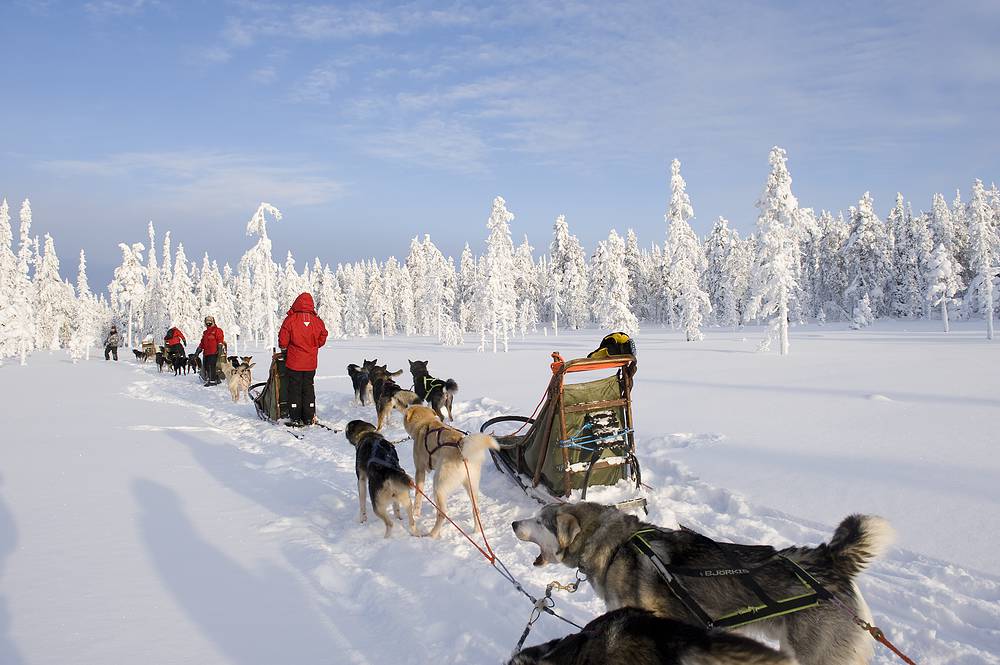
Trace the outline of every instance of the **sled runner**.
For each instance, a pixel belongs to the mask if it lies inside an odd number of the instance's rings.
[[[283,391],[283,383],[285,379],[285,356],[281,353],[273,352],[267,381],[251,385],[248,392],[254,404],[258,417],[262,419],[277,422],[288,417],[289,407]]]
[[[487,420],[480,431],[492,433],[501,446],[501,451],[491,451],[496,468],[513,477],[530,495],[541,485],[555,497],[568,497],[573,490],[581,490],[581,498],[585,500],[588,486],[613,485],[626,477],[640,484],[640,469],[636,456],[632,421],[631,388],[637,365],[630,339],[622,333],[629,346],[600,347],[597,356],[566,361],[556,352],[552,353],[552,378],[534,417],[502,416]],[[519,430],[506,434],[492,431],[500,423],[522,423]],[[582,382],[576,380],[585,372],[604,372],[604,377]]]

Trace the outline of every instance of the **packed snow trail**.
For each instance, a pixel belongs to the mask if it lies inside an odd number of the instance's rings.
[[[532,607],[452,527],[439,540],[412,538],[401,528],[386,540],[380,523],[359,525],[353,450],[341,435],[312,427],[298,440],[283,428],[258,420],[249,402],[233,403],[224,388],[203,388],[195,377],[158,374],[153,364],[91,362],[75,368],[58,355],[37,354],[28,368],[4,368],[3,398],[9,413],[2,455],[0,574],[0,654],[4,663],[209,662],[256,663],[498,663],[504,660],[526,623]],[[922,664],[1000,663],[1000,585],[995,578],[895,547],[858,580],[879,625],[901,649]],[[721,435],[690,433],[654,441],[640,432],[639,445],[652,522],[670,527],[682,523],[716,538],[781,546],[826,541],[835,525],[814,523],[748,503],[742,496],[701,481],[673,459],[678,450],[716,443]],[[481,492],[482,523],[496,553],[530,592],[538,596],[550,580],[571,581],[573,571],[557,566],[534,568],[535,547],[515,540],[509,522],[532,515],[539,506],[485,462]],[[319,414],[338,428],[353,418],[373,419],[373,408],[352,405],[349,380],[333,376],[317,381]],[[603,604],[586,584],[575,595],[555,592],[556,610],[580,624],[604,612]],[[515,411],[483,396],[455,402],[456,426],[475,431],[486,418]],[[568,633],[568,627],[550,616],[537,621],[527,645]],[[462,494],[454,494],[447,511],[460,524],[471,529],[472,513]],[[591,489],[591,500],[609,502],[633,496],[631,487]],[[404,438],[399,415],[394,414],[387,438]],[[875,663],[897,663],[886,649],[877,647]],[[426,506],[417,526],[426,532],[434,518]],[[408,442],[399,445],[403,466],[412,467]],[[46,402],[38,402],[38,391],[12,388],[29,383],[45,390]]]

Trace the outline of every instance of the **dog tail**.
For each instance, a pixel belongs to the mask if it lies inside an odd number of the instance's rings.
[[[447,379],[445,383],[445,388],[446,392],[451,393],[457,393],[459,389],[458,383],[451,379]]]
[[[877,516],[854,514],[844,519],[836,529],[829,543],[829,549],[835,571],[849,578],[853,578],[865,569],[872,560],[882,555],[894,540],[895,532],[887,520]]]
[[[474,433],[463,437],[460,448],[463,458],[470,461],[480,459],[487,450],[499,450],[500,446],[494,438],[488,434]]]

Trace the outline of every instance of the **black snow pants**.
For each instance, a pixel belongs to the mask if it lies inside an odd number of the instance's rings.
[[[206,379],[206,383],[216,383],[220,380],[217,375],[217,364],[218,354],[213,354],[211,355],[205,355],[203,361],[203,372]]]
[[[301,422],[305,424],[311,424],[315,415],[315,393],[314,386],[315,370],[309,371],[297,371],[286,368],[287,397],[289,406],[289,419],[293,422]]]
[[[118,361],[118,357],[117,346],[111,345],[107,345],[105,348],[105,360],[109,360],[111,355],[113,355],[115,361]]]

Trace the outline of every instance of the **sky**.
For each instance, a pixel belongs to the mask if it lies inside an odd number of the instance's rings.
[[[802,206],[844,211],[870,189],[883,216],[900,190],[917,210],[929,208],[933,192],[967,192],[973,180],[1000,181],[1000,2],[576,2],[572,1],[288,3],[247,0],[188,2],[158,0],[4,0],[0,5],[0,189],[15,214],[22,198],[31,197],[36,232],[53,234],[66,276],[74,274],[78,249],[87,250],[93,287],[104,286],[120,258],[118,243],[144,241],[147,221],[184,243],[188,257],[235,262],[254,241],[245,235],[246,223],[262,200],[279,207],[285,218],[270,228],[277,262],[291,249],[301,267],[316,256],[328,263],[406,255],[410,238],[427,232],[442,250],[457,257],[465,242],[482,252],[492,198],[501,194],[514,214],[515,243],[526,234],[538,253],[547,248],[556,216],[562,213],[589,250],[612,229],[635,229],[643,245],[664,240],[670,159],[679,158],[702,236],[721,215],[744,234],[752,230],[773,144],[787,149],[794,191]]]

